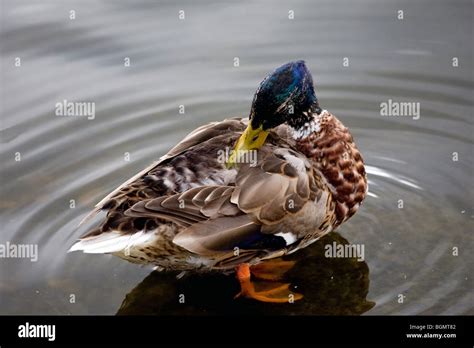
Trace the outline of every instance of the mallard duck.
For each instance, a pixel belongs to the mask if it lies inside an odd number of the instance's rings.
[[[154,265],[158,270],[235,272],[242,288],[239,295],[265,302],[286,302],[302,298],[301,294],[290,292],[288,284],[279,284],[257,292],[253,277],[273,281],[280,278],[293,264],[278,258],[308,246],[347,220],[357,211],[367,192],[367,182],[363,159],[348,129],[332,114],[321,108],[314,91],[312,76],[303,61],[294,61],[279,67],[263,80],[255,93],[248,118],[233,118],[204,125],[193,131],[160,159],[125,182],[99,202],[87,218],[100,211],[106,211],[105,220],[80,238],[69,251],[81,250],[86,253],[110,253],[134,263]]]

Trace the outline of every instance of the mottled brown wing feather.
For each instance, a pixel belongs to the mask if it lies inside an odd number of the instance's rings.
[[[290,214],[295,214],[301,210],[311,197],[315,197],[316,193],[320,188],[313,184],[312,176],[314,171],[305,157],[289,149],[281,148],[271,145],[266,145],[259,153],[259,161],[257,166],[253,167],[249,164],[243,165],[236,178],[236,185],[239,189],[234,192],[231,201],[237,204],[242,211],[253,216],[260,222],[266,225],[278,224]]]
[[[172,240],[178,245],[196,254],[207,255],[226,252],[242,242],[261,232],[261,225],[276,225],[289,216],[301,210],[311,197],[316,197],[317,193],[311,190],[321,190],[318,186],[313,184],[309,177],[312,173],[312,168],[304,157],[287,149],[276,148],[269,145],[260,150],[257,165],[253,167],[249,164],[241,165],[236,180],[236,186],[205,186],[191,189],[182,193],[149,200],[135,204],[125,214],[131,217],[147,216],[161,218],[175,223],[183,227],[182,231]],[[279,231],[267,229],[268,233],[278,233]]]
[[[190,133],[165,155],[160,159],[163,160],[173,157],[194,146],[224,133],[231,132],[242,132],[248,120],[239,118],[231,118],[223,121],[213,122],[199,127]]]
[[[224,216],[242,214],[242,212],[234,205],[230,203],[230,198],[234,187],[228,186],[202,186],[174,195],[161,197],[140,202],[134,205],[124,213],[130,217],[137,217],[146,214],[150,217],[159,217],[170,221],[178,223],[174,218],[179,217],[193,221],[199,222]],[[233,207],[226,207],[230,205]]]
[[[137,217],[146,214],[150,217],[158,217],[180,225],[185,228],[173,239],[176,244],[192,252],[203,255],[214,254],[231,249],[241,241],[259,231],[260,227],[250,217],[246,215],[234,204],[229,201],[235,187],[227,186],[204,186],[189,190],[184,193],[150,200],[138,203],[125,212],[126,216]]]
[[[249,216],[245,215],[231,217],[221,217],[194,224],[180,232],[173,240],[174,243],[194,253],[201,255],[217,255],[227,251],[232,250],[244,240],[250,238],[260,231],[260,226],[253,221]]]
[[[151,188],[146,186],[146,180],[147,176],[154,177],[154,172],[161,164],[172,159],[190,149],[209,140],[214,139],[218,136],[224,134],[229,134],[229,136],[234,132],[241,132],[246,128],[247,120],[238,118],[234,118],[218,122],[213,122],[198,128],[189,134],[166,154],[160,158],[160,159],[138,173],[118,187],[101,200],[89,214],[83,218],[79,225],[81,225],[95,215],[102,209],[116,209],[125,202],[130,201],[129,207],[142,199],[153,198],[157,193]],[[134,194],[138,197],[135,200],[131,199]],[[166,194],[164,191],[160,194]]]

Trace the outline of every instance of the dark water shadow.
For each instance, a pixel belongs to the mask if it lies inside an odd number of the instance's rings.
[[[366,262],[360,262],[353,258],[325,258],[324,253],[324,245],[334,243],[345,244],[349,242],[337,233],[331,233],[311,246],[284,259],[296,260],[297,264],[288,273],[285,280],[293,285],[295,291],[304,294],[303,300],[290,304],[275,304],[263,303],[242,298],[234,299],[239,290],[239,285],[233,275],[214,274],[185,276],[181,279],[176,279],[176,273],[153,272],[126,295],[116,315],[233,315],[237,314],[260,315],[360,315],[373,307],[376,303],[366,300],[369,287],[369,269]],[[182,296],[184,294],[184,304],[179,301]]]

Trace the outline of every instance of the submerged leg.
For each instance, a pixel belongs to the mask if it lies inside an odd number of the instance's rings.
[[[279,280],[283,278],[284,274],[294,267],[296,261],[286,261],[279,259],[271,260],[262,262],[256,265],[250,266],[251,274],[255,277],[259,279],[266,280]]]
[[[251,268],[249,264],[245,263],[238,266],[236,270],[236,274],[241,286],[241,292],[235,297],[242,296],[264,302],[279,303],[287,303],[304,298],[301,294],[291,292],[289,289],[290,284],[274,283],[265,283],[267,289],[258,291],[255,288],[255,284],[251,280]]]

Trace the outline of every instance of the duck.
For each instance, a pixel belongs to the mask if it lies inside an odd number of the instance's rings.
[[[293,266],[294,261],[285,261],[283,257],[303,249],[334,230],[357,212],[366,195],[368,187],[363,158],[348,128],[335,116],[321,107],[315,93],[312,75],[302,59],[281,65],[264,78],[255,92],[248,117],[224,119],[201,126],[190,133],[167,153],[114,190],[99,202],[80,224],[100,213],[106,215],[97,225],[89,229],[69,250],[95,254],[112,254],[133,263],[149,265],[160,271],[235,273],[241,289],[237,296],[264,302],[279,303],[291,302],[302,299],[304,295],[292,291],[290,284],[279,282]],[[268,283],[262,290],[259,280]]]

